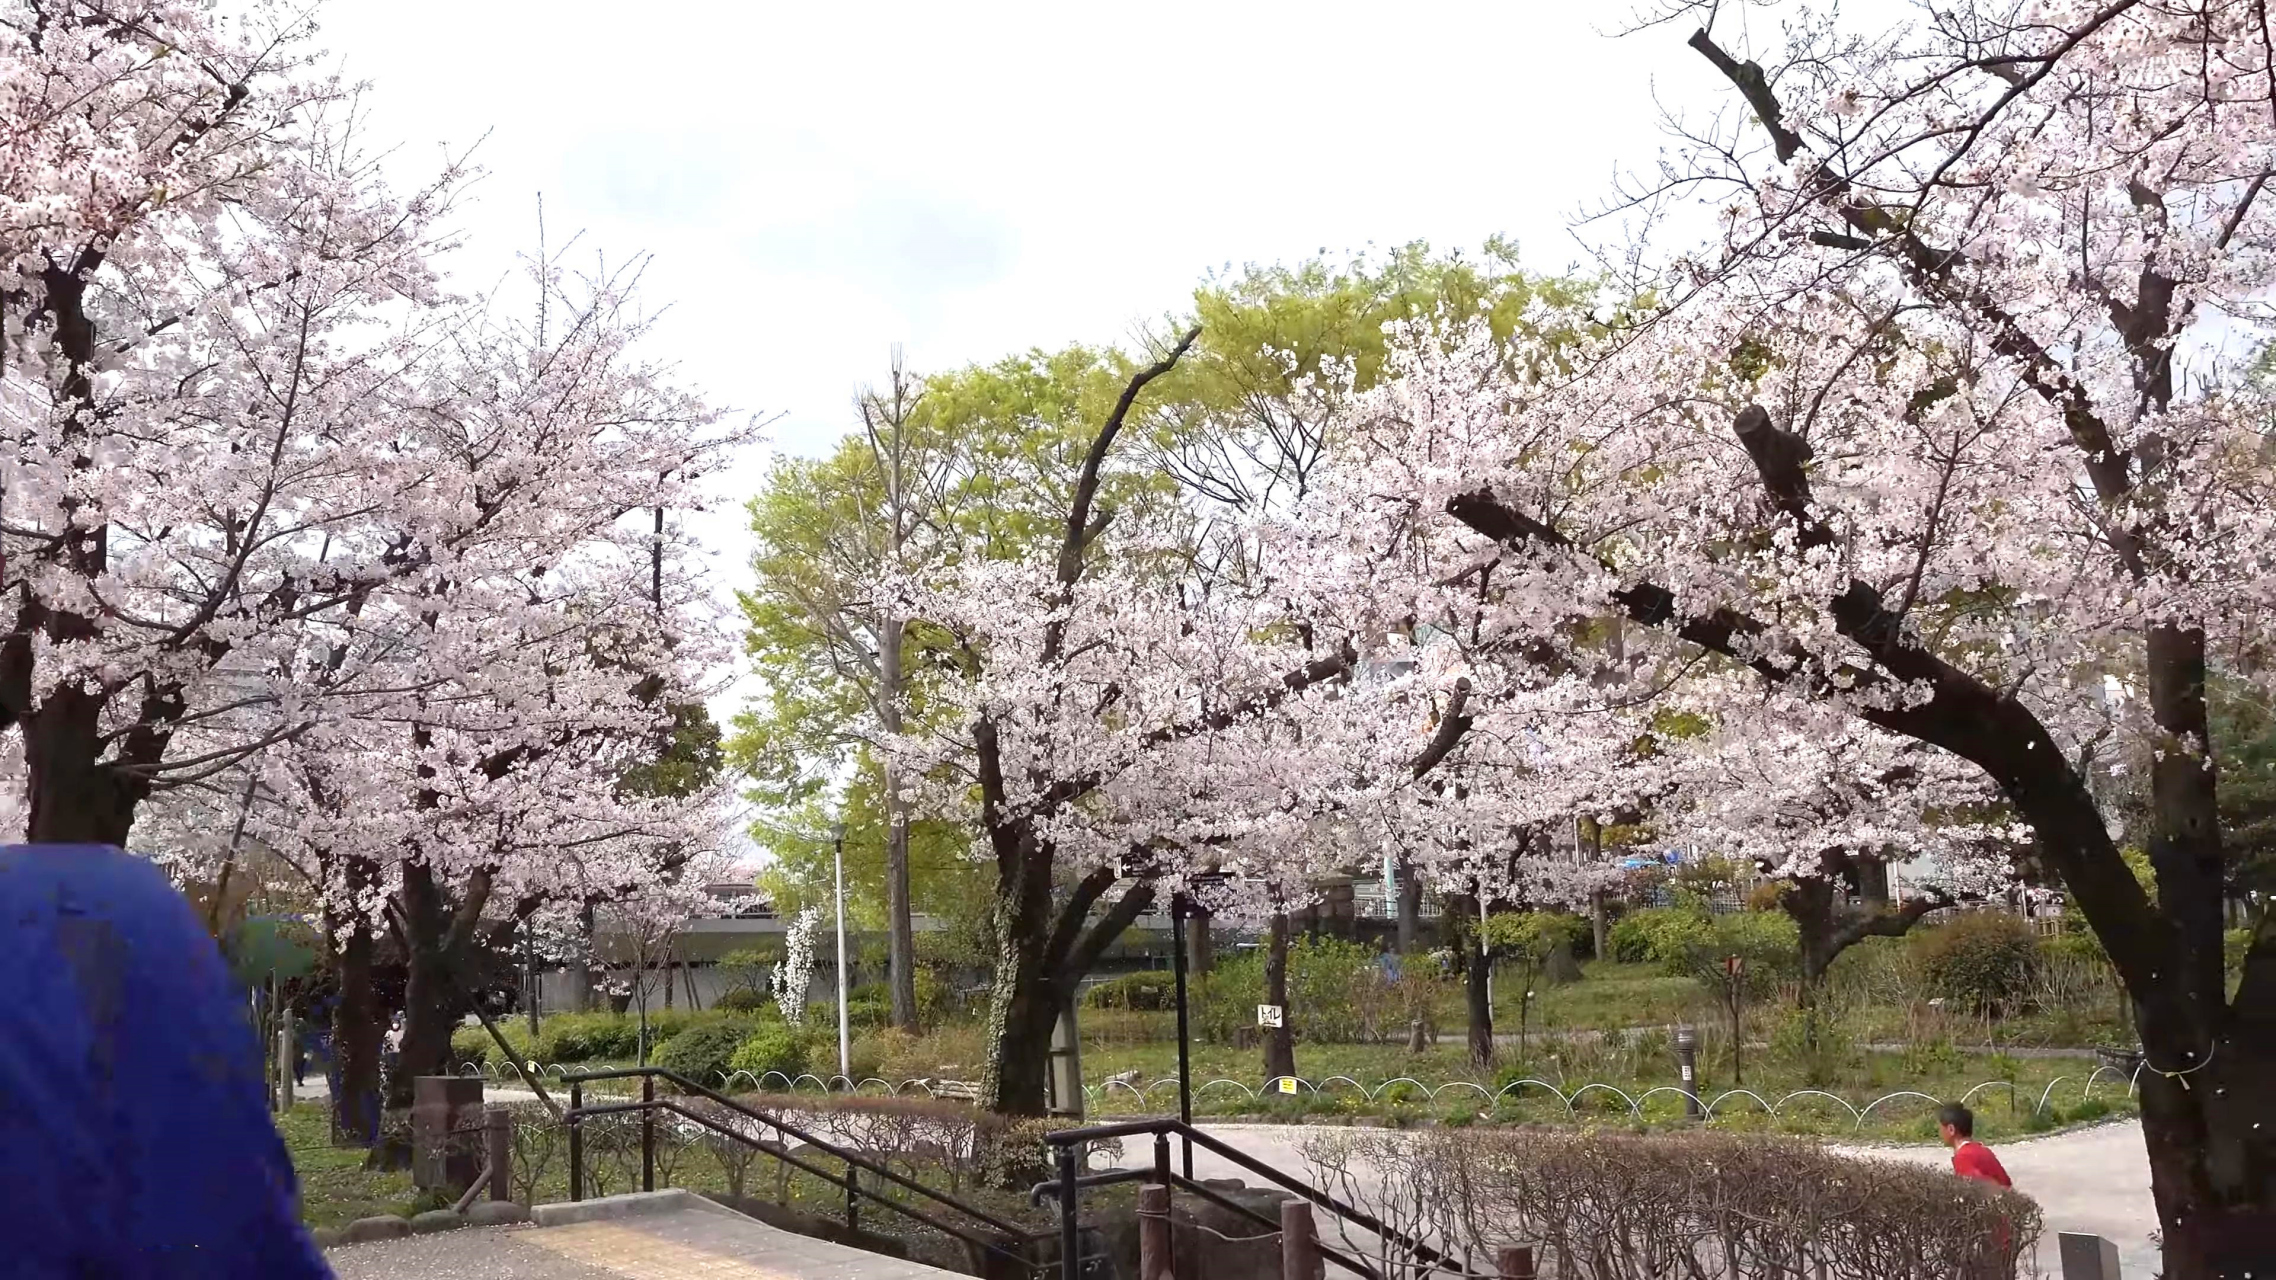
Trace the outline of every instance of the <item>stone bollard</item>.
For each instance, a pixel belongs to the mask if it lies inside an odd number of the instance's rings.
[[[419,1189],[448,1188],[455,1197],[473,1184],[480,1169],[481,1155],[470,1140],[472,1131],[480,1128],[483,1111],[483,1080],[474,1077],[422,1076],[414,1078],[411,1116],[413,1185]]]
[[[1319,1280],[1324,1270],[1311,1206],[1307,1201],[1291,1199],[1281,1204],[1281,1243],[1283,1280]]]
[[[2116,1244],[2106,1239],[2093,1234],[2063,1232],[2058,1235],[2062,1280],[2120,1280],[2120,1264]]]
[[[491,1201],[510,1201],[512,1197],[513,1132],[511,1114],[505,1106],[491,1105],[484,1110],[484,1127],[487,1159],[490,1169],[488,1197]]]

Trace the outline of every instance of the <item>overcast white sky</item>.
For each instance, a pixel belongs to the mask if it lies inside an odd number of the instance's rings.
[[[684,0],[671,6],[555,0],[329,0],[321,38],[351,78],[371,81],[370,124],[399,185],[433,172],[443,147],[473,144],[488,173],[465,220],[471,243],[459,266],[469,287],[494,279],[534,245],[539,192],[553,243],[573,230],[613,260],[648,252],[647,303],[668,308],[657,337],[691,384],[736,410],[781,415],[773,448],[815,453],[847,428],[852,391],[880,375],[896,342],[922,371],[1077,341],[1115,342],[1182,303],[1210,269],[1425,240],[1443,248],[1473,247],[1497,232],[1517,240],[1530,267],[1558,270],[1581,258],[1568,224],[1609,192],[1616,165],[1648,167],[1662,142],[1655,100],[1704,107],[1723,100],[1712,72],[1672,28],[1614,40],[1628,2],[1275,2],[796,4]],[[695,527],[731,586],[749,549],[732,507]],[[762,448],[739,465],[727,496],[748,492],[766,465]]]

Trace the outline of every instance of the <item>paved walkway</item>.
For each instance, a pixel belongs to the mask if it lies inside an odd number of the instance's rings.
[[[949,1280],[955,1273],[796,1235],[712,1206],[550,1227],[477,1228],[336,1248],[326,1255],[340,1280]]]

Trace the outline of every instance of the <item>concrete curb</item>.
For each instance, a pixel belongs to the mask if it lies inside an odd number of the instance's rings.
[[[671,1188],[652,1192],[634,1192],[588,1200],[537,1205],[530,1210],[530,1219],[537,1227],[545,1228],[685,1211],[704,1211],[746,1221],[752,1221],[734,1210],[681,1188]]]

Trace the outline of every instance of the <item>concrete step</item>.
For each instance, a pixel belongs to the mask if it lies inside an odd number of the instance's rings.
[[[956,1273],[825,1242],[772,1227],[680,1189],[608,1197],[579,1203],[537,1206],[532,1225],[471,1229],[337,1248],[327,1256],[339,1280],[944,1280]]]

